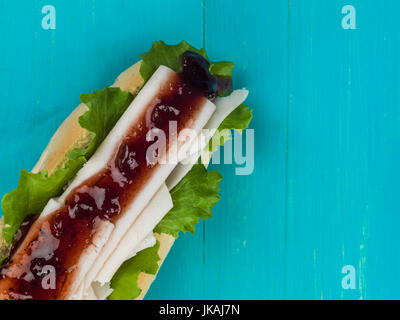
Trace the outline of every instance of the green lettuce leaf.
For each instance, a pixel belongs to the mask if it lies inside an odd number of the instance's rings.
[[[79,120],[81,127],[92,133],[92,139],[87,149],[81,150],[76,149],[69,153],[69,157],[72,158],[83,155],[88,159],[97,149],[102,142],[131,103],[134,97],[129,91],[123,91],[119,88],[109,87],[111,88],[106,87],[102,90],[93,92],[93,93],[81,95],[81,101],[88,106],[89,110],[80,117]]]
[[[197,49],[187,43],[188,42],[183,41],[176,45],[168,45],[161,41],[156,41],[149,51],[141,55],[142,61],[140,69],[140,73],[145,82],[148,80],[160,65],[166,66],[179,73],[182,69],[182,56],[184,52],[189,51],[195,52],[201,55],[209,61],[210,65],[209,69],[210,73],[216,77],[232,77],[232,75],[234,64],[231,62],[210,62],[204,49]]]
[[[209,142],[209,152],[215,152],[218,148],[218,146],[222,146],[231,139],[231,130],[235,130],[242,131],[248,127],[252,119],[252,111],[249,107],[244,105],[240,105],[224,119],[212,137]]]
[[[232,77],[234,65],[232,62],[227,62],[223,61],[225,62],[211,63],[209,69],[210,73],[214,75],[214,76],[223,77]]]
[[[81,96],[81,101],[87,105],[89,110],[79,118],[80,125],[92,133],[92,138],[88,147],[82,150],[78,149],[71,150],[68,155],[69,159],[63,168],[57,169],[50,177],[46,171],[42,171],[38,173],[31,173],[25,170],[21,170],[19,183],[17,188],[4,196],[2,200],[2,209],[6,226],[3,230],[2,234],[7,243],[11,243],[15,233],[24,219],[30,215],[40,213],[51,197],[55,197],[61,194],[66,184],[75,176],[77,172],[90,157],[115,125],[123,113],[133,100],[133,95],[118,88],[105,88],[105,89]]]
[[[9,255],[11,247],[5,240],[4,238],[0,236],[0,267]],[[4,227],[4,223],[3,219],[0,219],[0,229],[1,231]]]
[[[252,111],[249,107],[242,104],[242,105],[239,106],[225,118],[218,128],[218,130],[229,129],[243,130],[247,128],[248,128],[249,125],[252,119]]]
[[[132,300],[139,296],[141,292],[137,282],[139,274],[142,272],[155,275],[159,267],[158,262],[160,259],[158,255],[160,244],[158,240],[154,246],[138,252],[137,255],[124,262],[113,277],[111,281],[111,286],[114,290],[108,298],[110,300]]]
[[[40,213],[48,202],[50,198],[57,196],[62,193],[64,186],[74,177],[76,173],[83,165],[87,160],[83,157],[79,157],[75,159],[67,161],[65,167],[57,170],[50,177],[45,170],[38,173],[32,173],[25,170],[21,170],[19,183],[17,188],[4,196],[2,200],[2,208],[4,215],[4,222],[6,226],[3,230],[2,234],[7,243],[11,243],[14,235],[25,218],[30,215]]]
[[[220,199],[219,192],[219,186],[222,176],[216,171],[207,171],[203,164],[195,164],[185,177],[171,190],[171,195],[173,203],[173,207],[156,227],[154,231],[158,233],[164,233],[169,234],[177,238],[180,231],[194,233],[196,224],[202,219],[204,220],[211,217],[212,213],[212,208]]]
[[[209,142],[209,149],[207,149],[211,152],[213,152],[217,151],[219,146],[223,146],[227,141],[231,140],[231,130],[226,128],[224,129],[218,129],[211,138]]]

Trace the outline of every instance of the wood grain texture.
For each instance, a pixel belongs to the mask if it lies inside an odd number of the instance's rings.
[[[2,177],[0,187],[2,194],[15,187],[21,168],[32,168],[54,131],[79,102],[79,95],[109,85],[120,72],[138,60],[139,54],[147,50],[153,41],[161,39],[173,44],[183,39],[199,47],[204,46],[212,60],[232,60],[236,63],[234,83],[237,88],[246,87],[251,91],[247,102],[254,110],[254,119],[251,125],[255,130],[255,170],[251,176],[235,176],[234,165],[212,166],[223,174],[221,200],[214,210],[214,217],[198,226],[195,235],[183,235],[176,242],[148,295],[147,299],[198,299],[205,298],[270,299],[299,298],[321,299],[400,298],[400,261],[397,248],[400,220],[398,195],[400,129],[400,32],[398,17],[400,3],[395,0],[329,0],[257,0],[245,1],[221,0],[165,1],[114,0],[46,1],[0,0],[0,119],[0,136]],[[57,30],[48,31],[41,29],[41,7],[46,4],[53,4],[57,11]],[[357,11],[357,30],[343,30],[341,8],[347,4],[354,5]],[[345,264],[356,267],[356,290],[343,290],[341,269]]]

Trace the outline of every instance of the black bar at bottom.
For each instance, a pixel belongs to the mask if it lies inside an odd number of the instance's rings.
[[[88,319],[96,319],[95,314],[101,314],[102,318],[110,320],[133,319],[145,320],[150,319],[255,319],[276,319],[286,316],[294,315],[297,317],[301,315],[323,317],[336,314],[343,315],[342,306],[348,307],[359,316],[363,313],[370,313],[370,306],[384,303],[385,307],[395,303],[397,308],[398,301],[305,301],[260,300],[149,300],[145,301],[38,301],[0,301],[0,309],[3,314],[7,311],[11,311],[15,315],[28,314],[29,320],[33,314],[39,315],[35,310],[36,306],[44,318],[50,315],[50,319],[57,319],[57,315],[68,316],[73,320],[83,318],[82,311],[86,312]]]

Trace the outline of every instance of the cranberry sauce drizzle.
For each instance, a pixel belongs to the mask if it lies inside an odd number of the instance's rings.
[[[123,213],[128,204],[133,201],[143,186],[153,174],[159,163],[147,163],[146,151],[155,141],[146,141],[146,135],[151,128],[161,129],[166,135],[168,148],[169,121],[176,121],[178,134],[184,127],[189,127],[205,101],[205,97],[215,96],[216,87],[207,70],[203,70],[204,61],[197,62],[193,60],[185,66],[182,73],[173,75],[164,85],[144,112],[125,134],[105,168],[77,187],[68,196],[64,205],[55,212],[37,220],[30,229],[23,242],[12,257],[0,270],[0,299],[64,299],[75,276],[74,270],[83,252],[91,243],[101,222],[105,220],[115,223]],[[51,274],[52,270],[55,276],[55,283],[52,283]],[[195,68],[197,72],[188,72]]]

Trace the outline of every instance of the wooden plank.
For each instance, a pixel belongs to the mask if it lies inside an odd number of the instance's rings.
[[[235,166],[227,165],[213,166],[223,174],[221,200],[214,211],[213,218],[206,222],[205,273],[207,282],[204,286],[203,298],[238,298],[249,299],[270,298],[277,299],[284,297],[285,265],[285,218],[286,172],[287,62],[288,8],[286,1],[205,1],[205,43],[207,51],[213,60],[227,59],[235,62],[234,84],[236,88],[246,87],[251,91],[247,102],[254,110],[254,117],[251,126],[255,131],[255,170],[251,176],[235,176]]]
[[[291,1],[290,16],[289,103],[288,142],[289,175],[288,192],[286,289],[288,298],[320,298],[329,299],[392,298],[399,297],[399,259],[396,250],[399,205],[395,191],[400,172],[397,168],[399,132],[398,126],[400,73],[399,68],[399,35],[397,14],[400,4],[395,1],[328,1],[307,0],[303,1]],[[357,12],[357,30],[343,30],[341,23],[343,6],[352,2]],[[341,285],[342,277],[341,270],[344,265],[353,265],[356,271],[356,290],[344,290]]]

